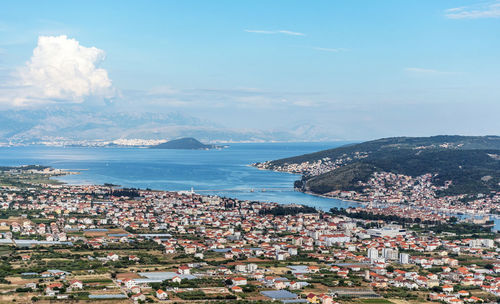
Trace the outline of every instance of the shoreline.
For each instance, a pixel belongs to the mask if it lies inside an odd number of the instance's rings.
[[[317,197],[334,201],[347,205],[339,208],[365,208],[371,203],[364,201],[359,201],[320,194],[309,191],[303,191],[294,187],[294,192],[299,192],[313,197]],[[312,207],[318,210],[328,211],[335,206],[329,207],[327,209],[323,208],[315,204],[301,201],[295,202],[278,202],[271,200],[264,200],[260,198],[256,198],[255,201],[274,203],[281,205],[298,204]],[[435,212],[461,218],[472,219],[482,216],[486,216],[495,219],[499,216],[488,213],[484,213],[479,215],[471,214],[464,214],[457,212],[444,212],[435,210]],[[69,175],[80,174],[80,172],[70,171],[76,169],[55,169],[65,172],[62,174],[51,176],[50,178],[54,177],[59,182],[63,184],[71,184],[66,181],[62,181],[56,177],[61,176],[65,176]],[[279,172],[291,174],[300,177],[301,175],[297,173],[281,171],[277,171],[270,169],[261,168],[257,167],[252,164],[248,164],[244,166],[255,168],[258,170],[274,172]],[[187,190],[156,189],[150,189],[153,191],[184,192]],[[72,185],[89,185],[102,186],[105,184],[101,184],[90,181],[90,184],[82,183],[73,183]],[[378,205],[383,208],[392,206],[395,204],[383,203],[379,203]],[[216,194],[199,193],[193,192],[199,195],[216,196],[221,196]],[[242,200],[249,200],[247,199],[242,199],[232,195],[228,195],[230,198]],[[147,187],[138,186],[137,190],[146,190]],[[87,171],[90,169],[78,169],[78,171]],[[119,187],[128,188],[125,186],[120,185]]]
[[[346,204],[358,204],[360,208],[364,203],[351,200],[323,195],[307,191],[301,191],[296,188],[292,186],[293,192],[297,192],[312,196],[313,197],[318,197],[334,201],[339,201]],[[282,203],[274,201],[267,201],[260,199],[255,199],[256,201],[266,203],[273,203],[281,205],[285,205],[298,204],[315,208],[319,211],[329,211],[330,207],[328,210],[324,210],[321,207],[310,204],[306,202],[302,202]],[[73,175],[71,174],[60,174],[62,175],[54,176],[57,180],[63,184],[70,185],[74,185],[81,186],[86,185],[103,186],[104,184],[95,183],[91,180],[89,184],[83,183],[69,183],[56,178],[59,176]],[[276,171],[269,169],[265,169],[256,167],[251,164],[245,165],[245,166],[264,171],[285,173],[293,175],[302,176],[298,173]],[[148,189],[154,191],[181,192],[187,192],[190,190],[183,190],[161,189]],[[216,194],[212,194],[198,193],[195,191],[193,192],[199,195],[220,196]],[[89,171],[89,169],[65,169],[68,170]],[[243,200],[249,200],[247,199],[241,199],[234,196],[229,196],[229,198]],[[142,190],[146,190],[146,187],[138,187],[135,189]],[[128,186],[118,185],[118,187],[125,188],[129,188]],[[72,174],[80,174],[80,172],[75,172]],[[348,208],[352,206],[347,206],[344,208]]]
[[[104,187],[106,183],[96,183],[93,181],[87,184],[82,182],[72,183],[60,179],[60,177],[71,175],[77,175],[82,173],[78,171],[88,171],[90,169],[79,169],[76,172],[75,169],[60,169],[48,167],[55,172],[40,173],[62,185],[77,186],[83,186],[87,185]],[[342,208],[346,209],[351,208],[366,208],[369,202],[352,200],[348,199],[320,194],[309,191],[303,191],[293,187],[293,192],[297,192],[316,197],[330,200],[345,204]],[[263,203],[269,203],[286,206],[287,205],[300,205],[312,207],[318,211],[327,212],[335,206],[324,208],[319,205],[305,201],[291,202],[279,202],[271,200],[264,200],[260,198],[256,198],[255,201]],[[499,215],[488,213],[476,214],[452,212],[444,212],[437,211],[435,212],[463,219],[473,219],[484,216],[488,216],[494,220],[499,219]],[[117,187],[124,188],[132,188],[143,191],[168,192],[187,193],[190,191],[183,190],[161,189],[151,189],[147,187],[140,186],[136,187],[129,187],[121,185],[116,185]],[[218,194],[198,193],[195,191],[192,193],[203,196],[207,196],[224,197]],[[383,208],[393,206],[401,206],[398,204],[380,203],[379,205]],[[238,198],[238,196],[229,195],[226,197],[233,199],[245,201],[253,199]],[[274,171],[267,169],[260,169],[266,171]],[[493,228],[498,231],[495,224]],[[246,165],[255,168],[257,167],[250,165]],[[296,173],[288,173],[292,175]]]
[[[280,173],[284,173],[294,175],[302,176],[302,174],[301,173],[297,173],[284,171],[278,171],[270,169],[262,168],[260,168],[256,166],[253,165],[255,164],[247,164],[245,166],[254,168],[261,171],[266,171]]]
[[[353,207],[355,208],[358,207],[364,208],[370,203],[358,201],[343,199],[343,198],[328,196],[311,192],[312,191],[301,191],[294,188],[294,192],[298,192],[315,197],[320,197],[326,199],[339,201],[347,204],[351,204],[351,206],[346,206],[345,209]],[[268,203],[286,206],[289,205],[299,205],[311,207],[315,209],[319,212],[329,212],[330,208],[327,210],[325,210],[320,207],[308,204],[307,202],[289,203],[282,203],[274,201],[265,201],[260,199],[256,199],[257,202],[262,203]],[[487,216],[495,218],[499,215],[489,214],[484,214],[478,215],[470,214],[448,213],[442,213],[445,214],[450,215],[458,217],[462,217],[466,219],[473,219],[482,216]],[[190,191],[183,190],[155,189],[147,189],[142,187],[138,187],[137,190],[142,191],[165,192],[186,193]],[[104,186],[104,184],[100,184],[92,182],[91,184],[70,184],[66,182],[60,181],[62,184],[69,185],[82,186],[86,185],[97,186]],[[208,196],[223,197],[216,194],[210,194],[198,193],[194,190],[193,194],[204,196]],[[228,196],[228,198],[238,200],[245,201],[249,199],[243,199],[236,197],[232,196]],[[383,206],[386,207],[392,206],[394,204],[385,204],[384,202]],[[124,188],[128,188],[121,185],[117,185],[117,187]],[[352,206],[353,203],[359,206]],[[497,230],[495,227],[496,225],[492,229]],[[58,176],[64,176],[63,174]]]
[[[321,194],[313,193],[315,192],[307,191],[295,190],[295,191],[303,193],[314,196],[330,199],[333,199],[345,202],[357,204],[364,206],[368,205],[368,203],[360,201],[350,200],[338,197],[329,196]]]
[[[328,199],[333,199],[345,202],[358,204],[363,206],[368,205],[368,203],[363,201],[358,201],[337,197],[324,195],[324,194],[315,193],[310,191],[305,191],[299,190],[296,188],[294,188],[294,191],[300,192],[306,194],[318,197],[320,197]],[[246,166],[248,166],[254,168],[258,169],[257,170],[274,172],[283,173],[300,176],[302,179],[303,175],[301,173],[297,173],[285,171],[278,171],[271,169],[264,168],[260,168],[254,165],[255,164],[250,164]]]
[[[494,221],[494,230],[496,225],[495,220],[500,219],[500,215],[496,214],[489,213],[473,214],[469,213],[453,212],[444,212],[436,210],[430,210],[432,211],[441,214],[462,218],[462,220],[477,219],[477,218],[486,216]],[[359,205],[358,207],[366,208],[371,202],[351,200],[348,199],[320,194],[309,191],[304,191],[294,188],[295,191],[314,196],[329,199],[333,199],[344,202]],[[252,164],[248,166],[250,166],[258,169],[258,170],[287,173],[291,174],[300,175],[299,173],[288,172],[284,171],[278,171],[270,169],[257,167]],[[381,203],[377,203],[384,208],[392,206],[400,206],[399,204]],[[500,224],[498,229],[500,231]],[[350,208],[349,206],[345,209]]]

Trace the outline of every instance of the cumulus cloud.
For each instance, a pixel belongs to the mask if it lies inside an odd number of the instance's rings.
[[[470,6],[457,7],[445,10],[445,17],[452,19],[468,19],[491,18],[500,18],[500,1],[494,1],[492,2],[488,2]]]
[[[81,103],[88,97],[110,98],[114,95],[111,81],[106,70],[97,66],[105,57],[104,51],[94,47],[84,47],[77,40],[62,36],[40,36],[32,56],[28,62],[17,70],[9,86],[7,97],[12,104],[21,106],[34,104],[59,102],[74,103]]]

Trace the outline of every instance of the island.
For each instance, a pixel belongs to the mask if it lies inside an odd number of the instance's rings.
[[[172,140],[167,142],[152,146],[149,148],[158,149],[175,149],[194,150],[198,150],[221,149],[227,146],[220,146],[208,144],[204,144],[196,139],[191,137],[183,138]]]

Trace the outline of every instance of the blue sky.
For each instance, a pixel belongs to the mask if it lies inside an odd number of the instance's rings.
[[[93,108],[100,105],[110,110],[181,112],[220,123],[229,127],[283,130],[306,125],[333,138],[360,139],[399,135],[464,134],[497,134],[500,129],[500,1],[361,1],[39,1],[13,1],[0,3],[0,77],[3,108],[21,108],[76,103]],[[68,55],[85,56],[82,62],[95,64],[88,77],[96,77],[95,71],[106,71],[110,85],[95,81],[88,87],[74,92],[71,83],[52,94],[45,90],[60,82],[60,78],[48,79],[39,76],[53,63],[49,53],[38,59],[32,54],[40,45],[39,36],[60,37],[60,43],[73,39],[86,49]],[[45,50],[50,53],[56,40],[47,42]],[[62,72],[56,76],[67,80],[75,75],[68,76]],[[27,87],[31,90],[29,96],[19,92]],[[85,50],[96,47],[99,52],[90,54]],[[80,81],[86,82],[86,73],[79,73]],[[42,88],[36,86],[45,80],[48,84]],[[103,105],[94,101],[106,99]],[[35,66],[38,74],[30,74]]]

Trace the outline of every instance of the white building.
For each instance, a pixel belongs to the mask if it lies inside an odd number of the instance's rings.
[[[258,265],[253,263],[249,264],[247,266],[247,271],[251,273],[256,271],[258,267]]]
[[[399,263],[404,264],[408,264],[409,262],[409,254],[405,253],[400,253],[399,258]]]
[[[106,256],[107,260],[113,261],[117,261],[119,260],[119,256],[114,253],[108,253],[107,258]]]
[[[380,228],[368,229],[367,232],[370,236],[375,237],[383,237],[387,236],[391,237],[395,237],[399,235],[406,235],[407,231],[400,226],[398,225],[387,225],[387,226]]]
[[[238,264],[236,265],[235,266],[235,270],[239,272],[246,272],[247,270],[247,269],[246,265],[242,264]]]
[[[378,259],[379,255],[377,248],[369,248],[367,253],[367,257],[371,260],[373,261],[374,260]]]
[[[326,246],[332,246],[338,243],[343,243],[350,242],[350,237],[344,234],[334,234],[332,235],[324,235],[323,238],[326,244]]]
[[[164,300],[168,299],[168,294],[164,291],[160,289],[156,291],[156,297],[160,300]]]
[[[474,239],[469,241],[468,246],[474,248],[493,248],[494,246],[494,241],[490,239]]]
[[[398,249],[387,248],[383,248],[382,251],[382,256],[387,260],[397,260],[398,258]]]

